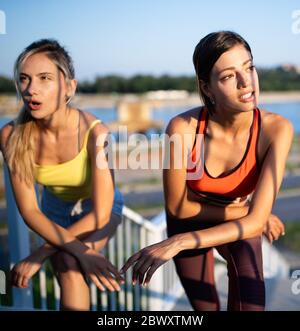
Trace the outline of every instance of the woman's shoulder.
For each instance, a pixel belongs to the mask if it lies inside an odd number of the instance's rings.
[[[263,129],[266,133],[270,133],[272,135],[283,130],[286,131],[293,131],[293,126],[290,120],[289,120],[283,116],[264,109],[260,109],[261,117],[261,125]]]
[[[83,124],[84,122],[84,129],[86,136],[87,134],[88,150],[92,146],[99,143],[99,136],[107,137],[109,133],[109,128],[98,118],[92,114],[88,112],[84,111],[81,111],[82,119]]]
[[[0,133],[0,146],[2,151],[3,149],[3,148],[6,144],[7,141],[13,130],[14,126],[14,122],[12,121],[10,121],[2,127],[1,126]]]
[[[82,117],[82,121],[84,124],[85,129],[86,131],[90,129],[91,128],[91,132],[96,132],[100,133],[105,132],[108,130],[108,127],[98,118],[94,115],[86,111],[81,111]],[[94,125],[92,124],[95,122],[97,123]],[[99,122],[96,122],[97,120]],[[92,126],[93,125],[93,127],[90,126]]]
[[[265,110],[261,110],[261,132],[260,134],[265,146],[269,146],[275,143],[275,144],[279,143],[286,142],[286,145],[289,145],[294,133],[293,124],[286,118],[278,114]]]
[[[197,127],[199,115],[200,110],[201,112],[201,107],[196,107],[179,114],[172,118],[171,119],[168,124],[166,131],[168,132],[177,133],[175,132],[182,133],[194,133]]]

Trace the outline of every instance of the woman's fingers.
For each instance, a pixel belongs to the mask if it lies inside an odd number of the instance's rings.
[[[276,232],[276,241],[284,232],[284,225],[278,220],[277,224],[276,222],[276,228],[275,226]]]
[[[271,214],[269,219],[265,226],[264,233],[271,244],[274,240],[277,240],[282,234],[283,236],[285,232],[285,228],[284,225],[280,219],[275,215]]]
[[[284,235],[285,233],[285,226],[283,222],[275,215],[272,215],[272,219],[274,223],[275,223],[277,227],[279,232],[280,232],[280,235]]]
[[[281,229],[276,226],[274,226],[271,230],[270,232],[272,236],[272,239],[273,241],[278,239],[280,235],[281,231],[279,230]]]
[[[118,282],[122,284],[126,281],[125,280],[120,274],[120,273],[117,268],[110,263],[109,263],[107,267],[109,272],[113,274]]]
[[[102,270],[99,277],[103,284],[111,291],[120,291],[121,289],[119,284],[118,283],[112,276],[109,272],[108,270]]]
[[[94,272],[89,273],[89,276],[91,279],[95,284],[101,291],[105,291],[105,287],[106,288],[112,292],[116,290],[119,291],[121,290],[120,286],[116,280],[113,276],[110,270],[111,269],[112,271],[116,272],[113,267],[108,268],[108,265],[107,268],[103,268],[103,267],[95,269]]]
[[[96,275],[92,274],[93,275],[89,275],[90,278],[94,283],[97,287],[99,289],[103,292],[105,291],[105,289],[103,285],[102,285],[100,281]]]
[[[25,276],[21,276],[20,278],[20,282],[21,286],[19,287],[24,288],[28,287],[29,278]]]
[[[23,277],[21,273],[15,271],[14,274],[13,286],[20,288],[24,287],[23,286],[22,283],[23,285]]]
[[[268,232],[267,235],[268,240],[272,245],[273,238],[270,232]]]
[[[134,285],[135,285],[138,280],[139,282],[140,274],[140,270],[139,270],[141,266],[142,266],[145,261],[145,259],[142,255],[138,260],[134,261],[136,262],[134,266],[133,265],[132,274],[132,281]]]
[[[152,259],[144,257],[145,258],[142,258],[137,262],[133,268],[133,272],[132,279],[134,285],[137,283],[135,282],[139,282],[139,284],[143,284],[144,278],[147,271],[151,266],[153,262]]]
[[[18,274],[17,285],[17,287],[22,288],[22,282],[23,278],[22,275]]]
[[[151,279],[155,271],[163,264],[162,260],[157,260],[156,262],[152,264],[150,268],[148,269],[147,274],[147,275],[144,282],[144,286],[147,286]]]
[[[278,221],[279,228],[280,226],[280,231],[281,235],[284,235],[285,233],[285,224],[284,226],[283,222],[281,222],[278,218],[279,223]]]
[[[114,287],[109,280],[109,278],[108,277],[103,275],[103,269],[101,272],[97,274],[97,276],[103,285],[105,287],[110,291],[112,292],[115,291]]]
[[[122,267],[120,271],[121,273],[125,273],[126,272],[128,268],[130,268],[134,263],[136,261],[140,258],[141,253],[139,252],[137,253],[136,253],[129,258],[126,262],[124,266]]]
[[[22,288],[26,288],[28,287],[29,279],[27,276],[22,276],[21,279],[20,284],[21,282],[21,286]]]

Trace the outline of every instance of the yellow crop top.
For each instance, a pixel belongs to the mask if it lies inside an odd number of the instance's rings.
[[[39,165],[35,164],[35,180],[40,184],[46,187],[49,191],[62,200],[75,202],[81,199],[85,199],[91,197],[91,169],[90,160],[88,156],[87,145],[89,134],[91,130],[97,123],[101,123],[99,119],[93,121],[85,134],[82,148],[75,158],[63,163],[55,165]]]

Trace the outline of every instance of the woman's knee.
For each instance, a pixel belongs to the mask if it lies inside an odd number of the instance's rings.
[[[55,254],[51,260],[55,272],[59,274],[68,272],[73,271],[79,272],[80,271],[80,267],[78,262],[75,257],[66,252],[59,252]]]
[[[261,237],[252,238],[244,240],[240,240],[236,242],[228,244],[228,247],[230,255],[230,260],[232,259],[237,268],[241,268],[251,266],[256,270],[262,269],[262,246]]]

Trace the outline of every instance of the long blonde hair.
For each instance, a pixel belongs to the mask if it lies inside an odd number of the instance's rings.
[[[37,132],[37,122],[23,106],[18,116],[14,121],[14,127],[5,147],[5,158],[11,173],[16,175],[28,185],[34,184],[34,152],[35,148],[34,143],[34,133]],[[19,99],[21,96],[19,81],[20,66],[30,56],[37,53],[44,53],[58,68],[63,74],[67,84],[74,78],[75,74],[72,60],[66,49],[61,46],[56,40],[50,39],[42,39],[31,44],[20,54],[15,63],[14,70],[14,78],[17,92]],[[73,96],[66,96],[66,103],[68,104]]]

